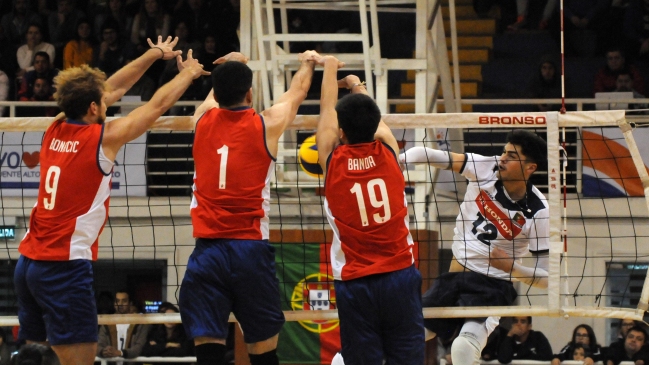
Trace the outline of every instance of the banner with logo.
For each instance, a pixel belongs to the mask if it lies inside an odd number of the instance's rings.
[[[2,196],[37,196],[40,179],[40,149],[44,132],[6,132],[0,134],[0,187]],[[116,158],[112,178],[112,196],[146,196],[145,158],[146,144],[146,134],[121,148]],[[84,174],[80,171],[75,173]]]
[[[584,196],[595,197],[609,197],[644,196],[644,190],[627,145],[622,133],[618,127],[608,127],[604,128],[583,128],[582,133],[582,150],[583,172],[582,192]],[[641,143],[649,139],[649,129],[640,128],[633,131],[633,135],[646,168],[646,164],[649,160],[649,143]]]

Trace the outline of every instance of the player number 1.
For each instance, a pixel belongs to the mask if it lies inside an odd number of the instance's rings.
[[[60,167],[52,165],[48,170],[46,175],[45,184],[44,188],[47,194],[50,194],[50,200],[46,196],[44,199],[44,208],[47,210],[53,210],[55,205],[56,194],[61,170],[60,171]]]
[[[226,187],[226,171],[228,155],[228,149],[229,149],[227,145],[224,145],[216,151],[220,155],[222,155],[220,163],[219,182],[219,189],[225,189]]]
[[[379,224],[387,222],[391,217],[391,212],[385,183],[383,179],[374,179],[367,182],[368,197],[369,195],[371,205],[375,208],[379,208],[383,207],[384,211],[384,216],[382,216],[378,213],[374,213],[373,216],[374,221]],[[361,185],[359,183],[355,183],[351,189],[350,188],[351,193],[356,195],[357,203],[358,203],[361,220],[363,226],[368,226],[369,224],[365,202],[363,197]],[[382,200],[378,200],[374,188],[378,185]]]

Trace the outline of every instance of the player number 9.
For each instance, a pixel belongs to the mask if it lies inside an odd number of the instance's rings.
[[[50,200],[46,196],[44,199],[44,208],[47,210],[54,210],[56,196],[60,174],[60,167],[56,166],[51,166],[48,170],[46,175],[44,188],[47,194],[50,194]]]

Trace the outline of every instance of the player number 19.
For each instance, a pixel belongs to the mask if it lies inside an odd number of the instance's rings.
[[[383,207],[384,211],[384,216],[382,216],[378,213],[374,213],[373,216],[374,221],[379,224],[387,222],[391,217],[391,212],[388,197],[386,185],[383,179],[372,179],[367,184],[367,190],[371,205],[375,208],[379,208]],[[361,220],[363,226],[368,226],[369,224],[366,208],[361,186],[359,183],[355,183],[351,189],[350,188],[351,193],[356,195],[357,203],[358,203]],[[378,186],[382,200],[378,200],[374,188]]]
[[[44,199],[44,208],[47,210],[54,210],[56,196],[60,174],[60,167],[52,165],[48,170],[46,175],[45,184],[44,188],[47,194],[50,194],[50,200],[46,196]]]

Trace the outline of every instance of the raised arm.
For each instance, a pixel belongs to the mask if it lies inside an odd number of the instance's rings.
[[[319,163],[326,174],[326,164],[330,154],[339,143],[339,129],[337,115],[335,108],[338,98],[339,83],[337,79],[338,61],[334,56],[324,56],[319,63],[324,63],[324,71],[322,83],[320,105],[320,117],[318,123],[316,137],[316,142],[318,150]]]
[[[458,172],[462,169],[465,159],[465,155],[456,153],[438,150],[426,147],[413,147],[399,155],[399,163],[427,163],[437,168],[451,170]]]
[[[191,84],[193,80],[203,75],[209,75],[210,73],[204,70],[197,60],[192,57],[192,51],[190,50],[186,59],[182,64],[184,69],[169,82],[157,90],[150,101],[134,110],[125,117],[114,120],[106,124],[102,145],[107,158],[114,158],[121,147],[126,143],[138,137],[148,130],[159,117],[177,101]]]
[[[275,143],[280,137],[285,130],[294,120],[299,106],[305,99],[311,84],[314,68],[316,63],[315,59],[320,57],[318,53],[314,51],[307,51],[298,55],[298,59],[301,63],[299,69],[294,75],[290,86],[288,90],[278,98],[274,105],[261,113],[265,117],[266,136],[267,142]]]
[[[549,256],[547,252],[533,254],[535,261],[533,267],[523,266],[512,259],[506,252],[499,248],[495,247],[490,252],[489,261],[490,265],[502,271],[510,273],[512,277],[528,285],[541,288],[547,288],[548,284],[548,278]]]
[[[150,39],[146,39],[151,47],[141,56],[124,66],[110,77],[106,82],[108,89],[108,94],[105,101],[108,107],[119,100],[142,76],[151,65],[158,59],[169,60],[175,58],[183,52],[179,50],[175,51],[173,49],[178,41],[177,37],[173,39],[169,36],[164,42],[159,35],[158,42],[154,45]]]

